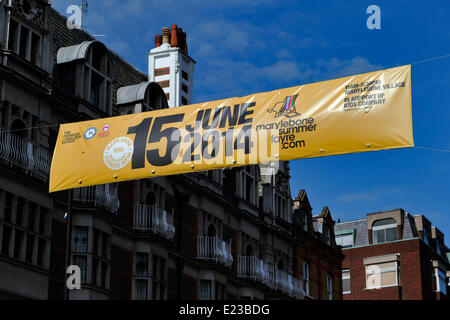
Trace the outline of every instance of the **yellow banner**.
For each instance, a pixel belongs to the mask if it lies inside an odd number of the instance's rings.
[[[411,68],[409,65],[380,71],[242,97],[129,115],[61,125],[54,154],[50,177],[50,192],[101,184],[253,164],[388,149],[414,147],[413,139],[411,105]]]

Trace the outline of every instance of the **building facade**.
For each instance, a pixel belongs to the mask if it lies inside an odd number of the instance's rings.
[[[69,299],[125,299],[148,300],[183,299],[339,299],[341,295],[341,250],[324,233],[313,226],[332,223],[329,212],[313,219],[310,209],[304,212],[310,222],[306,231],[301,228],[297,210],[292,199],[289,184],[289,162],[282,162],[276,175],[265,175],[260,165],[180,175],[76,189],[71,192],[48,193],[48,176],[59,124],[147,111],[181,105],[192,101],[193,59],[188,56],[185,34],[174,25],[168,37],[166,28],[149,55],[149,75],[142,73],[84,31],[67,28],[65,18],[52,8],[47,0],[15,0],[0,3],[0,244],[0,299],[64,299],[66,284],[66,240],[70,239],[70,264],[80,267],[82,289],[69,291]],[[64,141],[70,142],[80,138],[84,133],[64,132]],[[67,230],[67,211],[72,219],[71,229]],[[301,267],[310,260],[309,268]]]
[[[335,225],[336,242],[340,245],[345,256],[342,273],[343,281],[343,300],[448,300],[450,269],[449,259],[450,253],[444,242],[444,235],[438,228],[434,227],[428,219],[422,215],[412,215],[401,209],[397,210],[368,214],[365,219],[340,223]]]

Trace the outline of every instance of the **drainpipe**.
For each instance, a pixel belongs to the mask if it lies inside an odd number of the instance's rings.
[[[9,34],[11,17],[12,1],[13,0],[8,0],[8,2],[6,6],[6,19],[5,24],[6,22],[5,29],[4,39],[3,46],[3,50],[7,50],[9,46]],[[7,66],[7,61],[8,57],[7,55],[3,55],[3,65]]]
[[[70,293],[67,285],[67,281],[69,276],[67,272],[67,270],[70,264],[71,257],[71,253],[72,227],[72,190],[68,190],[67,208],[66,225],[66,245],[65,266],[66,270],[65,275],[65,281],[64,285],[65,287],[64,296],[64,300],[69,300],[70,298]]]
[[[179,254],[176,261],[176,265],[177,299],[178,301],[182,300],[182,278],[184,266],[184,258],[182,257],[184,246],[183,242],[184,232],[184,218],[185,208],[189,201],[191,194],[182,193],[175,185],[171,185],[174,191],[175,197],[177,199],[176,208],[175,214],[178,221],[177,237],[178,241],[176,247]]]

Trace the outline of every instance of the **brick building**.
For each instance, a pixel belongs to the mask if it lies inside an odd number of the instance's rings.
[[[299,244],[296,248],[299,272],[302,276],[304,284],[309,283],[310,285],[304,287],[305,295],[318,300],[342,300],[342,295],[341,270],[343,255],[340,249],[335,242],[334,231],[334,227],[335,223],[332,218],[331,213],[328,207],[324,207],[320,215],[316,216],[312,216],[312,208],[310,204],[305,190],[301,190],[294,202],[294,217],[297,223],[296,234]]]
[[[59,123],[73,122],[172,107],[191,102],[194,60],[188,56],[185,32],[175,26],[156,37],[155,48],[149,53],[149,75],[142,73],[89,34],[81,30],[66,28],[66,18],[51,8],[48,0],[11,0],[0,3],[0,299],[60,299],[64,298],[66,262],[66,234],[71,238],[70,263],[81,268],[82,290],[71,290],[69,299],[125,299],[148,300],[181,299],[304,299],[304,290],[313,298],[340,298],[341,286],[339,248],[317,228],[331,221],[329,213],[314,219],[309,210],[308,231],[300,231],[289,186],[289,162],[281,162],[277,174],[265,175],[261,165],[180,175],[76,189],[71,194],[72,229],[68,230],[65,216],[68,206],[68,192],[48,194],[48,175]],[[78,132],[67,132],[67,139],[76,139]],[[321,271],[316,275],[316,268],[332,275],[326,281]],[[304,261],[311,261],[310,268],[300,268]],[[328,285],[331,296],[323,294]]]
[[[413,216],[401,209],[396,210],[369,214],[365,219],[335,224],[336,241],[341,246],[345,258],[343,262],[343,300],[448,300],[450,269],[449,259],[450,253],[444,242],[444,235],[438,228],[434,227],[428,219],[422,215]]]

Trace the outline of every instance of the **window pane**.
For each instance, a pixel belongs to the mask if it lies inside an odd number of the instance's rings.
[[[136,280],[136,294],[135,296],[136,300],[147,300],[147,292],[148,288],[147,284],[147,280]]]
[[[88,229],[85,227],[75,227],[74,231],[73,232],[73,251],[79,253],[86,253],[88,250]]]
[[[93,258],[92,267],[92,284],[97,285],[97,276],[98,270],[99,260],[95,258]]]
[[[91,84],[90,99],[90,103],[96,107],[100,108],[101,99],[101,87],[103,79],[98,75],[94,72],[92,72]]]
[[[395,220],[395,219],[390,218],[390,219],[379,220],[374,223],[373,226],[374,227],[387,226],[385,225],[397,224]]]
[[[347,278],[343,279],[343,292],[345,293],[349,293],[351,291],[350,282],[350,278]]]
[[[384,230],[373,231],[374,239],[374,243],[382,243],[386,242],[385,238],[385,234]]]
[[[367,275],[367,288],[381,287],[381,279],[380,274],[371,274]]]
[[[381,281],[382,279],[381,285],[384,286],[396,285],[397,284],[396,275],[397,275],[396,271],[392,271],[388,272],[383,272],[381,276]]]
[[[26,253],[26,261],[32,263],[33,261],[34,244],[35,240],[35,236],[33,235],[28,234],[27,238]]]
[[[5,225],[3,226],[2,245],[2,254],[9,255],[10,244],[11,238],[12,228]]]
[[[145,277],[148,276],[148,254],[144,253],[137,253],[136,256],[136,275],[139,276]]]
[[[211,298],[211,281],[209,280],[200,280],[200,285],[199,300],[210,300]]]
[[[438,270],[439,282],[439,291],[444,294],[447,295],[447,282],[445,273],[440,270]]]
[[[24,232],[17,230],[16,229],[15,235],[14,254],[14,258],[19,259],[21,256],[22,249],[22,245],[24,240],[25,235]]]
[[[8,49],[12,51],[16,52],[16,40],[18,29],[18,24],[13,20],[12,19],[10,23],[9,40]]]
[[[38,257],[37,255],[38,260],[37,262],[39,266],[43,267],[45,262],[44,257],[45,259],[45,254],[47,242],[45,239],[40,238],[38,242]]]
[[[106,284],[108,268],[108,263],[104,262],[102,262],[101,275],[102,276],[101,281],[101,285],[106,288]]]
[[[82,283],[86,283],[86,275],[87,261],[87,257],[83,256],[74,256],[73,259],[73,265],[77,266],[80,268],[81,272],[81,281]]]
[[[19,55],[24,58],[26,58],[27,45],[28,41],[28,35],[29,31],[24,27],[22,25],[21,29],[20,42],[19,51]]]
[[[32,64],[37,65],[39,64],[40,58],[40,51],[39,53],[40,47],[40,37],[37,35],[33,33],[32,32],[31,49],[31,55],[30,59]]]
[[[397,237],[397,228],[388,228],[390,229],[386,229],[386,241],[394,241],[398,240]]]

